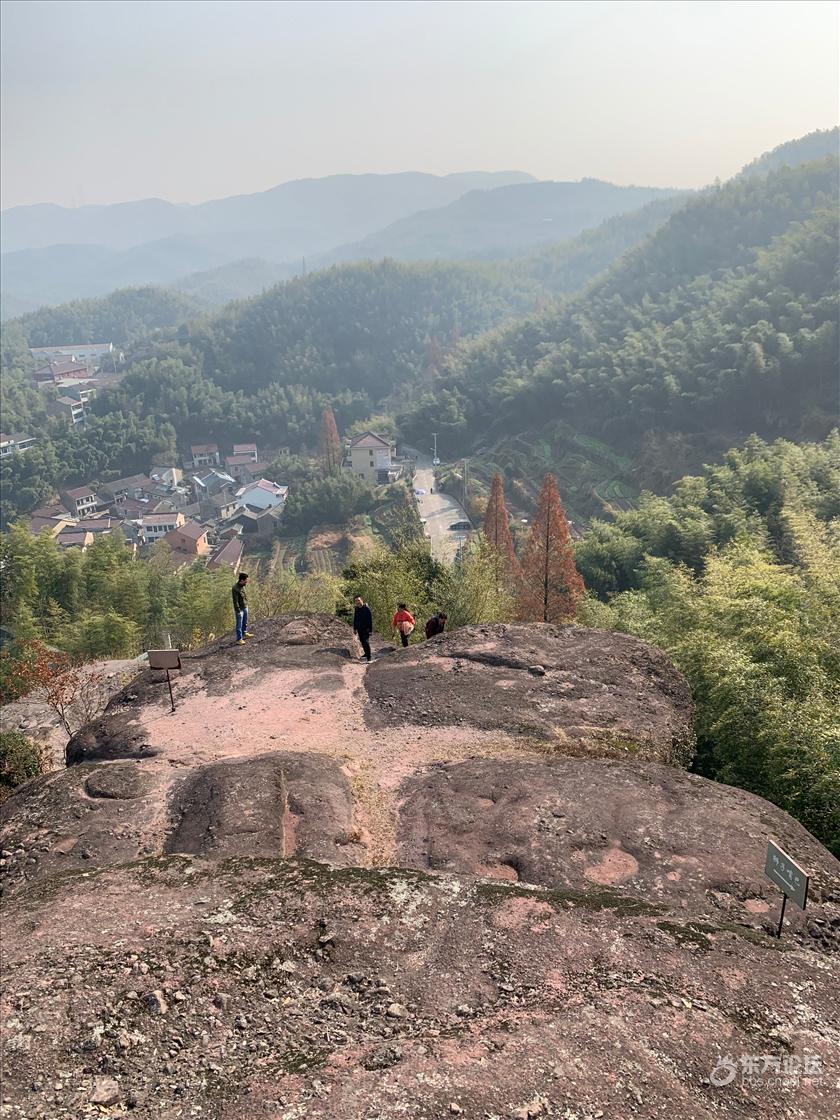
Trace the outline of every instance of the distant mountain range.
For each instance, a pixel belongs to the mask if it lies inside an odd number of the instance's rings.
[[[521,171],[491,173],[478,171],[441,176],[412,172],[389,175],[341,175],[288,182],[265,192],[182,206],[156,199],[71,209],[49,204],[13,208],[2,213],[2,318],[8,318],[36,308],[140,285],[166,285],[183,290],[201,305],[211,307],[254,294],[302,271],[357,260],[501,259],[565,242],[614,218],[634,212],[648,204],[682,200],[690,193],[652,187],[620,186],[594,179],[571,182],[541,182]],[[746,167],[741,175],[755,175],[784,164],[792,166],[838,152],[838,130],[819,131],[780,146]]]
[[[108,292],[121,287],[146,284],[174,284],[192,274],[236,264],[230,283],[209,287],[227,297],[256,292],[266,271],[278,280],[303,269],[302,259],[359,239],[413,212],[447,205],[467,192],[536,181],[525,172],[475,172],[438,176],[416,172],[387,175],[341,175],[288,182],[268,191],[191,205],[177,205],[157,199],[72,209],[49,204],[11,208],[0,215],[2,234],[3,318],[41,306]],[[242,261],[258,259],[263,263],[250,271]]]
[[[13,207],[0,214],[4,253],[62,244],[93,244],[121,250],[175,236],[199,238],[210,235],[270,233],[276,240],[283,259],[292,259],[300,252],[317,252],[348,240],[353,240],[419,209],[446,205],[472,189],[484,189],[535,181],[532,175],[517,171],[491,173],[479,171],[439,176],[418,172],[391,174],[337,175],[316,179],[294,180],[262,192],[189,205],[151,199],[115,204],[68,208],[51,204]]]
[[[522,172],[474,173],[438,177],[420,174],[344,176],[290,183],[258,195],[244,196],[183,208],[156,200],[74,210],[51,206],[14,208],[3,215],[3,317],[51,304],[98,295],[129,286],[154,284],[180,287],[210,306],[253,293],[306,269],[354,260],[393,257],[398,260],[496,258],[567,239],[610,218],[676,192],[656,188],[619,186],[594,180],[571,183],[537,182]]]

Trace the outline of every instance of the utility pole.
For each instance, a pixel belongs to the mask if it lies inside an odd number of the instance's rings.
[[[468,488],[468,469],[469,459],[464,457],[463,464],[463,506],[466,513],[467,510]]]
[[[438,457],[437,450],[437,433],[433,433],[433,439],[434,443],[433,450],[433,460],[436,461]]]

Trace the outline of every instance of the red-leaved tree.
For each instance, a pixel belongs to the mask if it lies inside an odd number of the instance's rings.
[[[340,472],[342,460],[342,447],[333,410],[325,407],[322,414],[319,450],[325,475],[335,475]]]
[[[516,557],[509,523],[510,519],[505,502],[503,480],[498,471],[493,478],[483,526],[486,539],[492,547],[497,586],[504,586],[512,589],[518,579],[519,565]]]
[[[4,700],[29,695],[50,707],[68,736],[72,736],[76,731],[102,714],[110,694],[103,668],[95,663],[76,663],[67,652],[48,647],[38,640],[28,640],[19,644],[13,658],[4,651],[3,658],[10,658],[2,664]]]
[[[568,523],[554,476],[546,473],[539,498],[537,511],[522,561],[522,574],[518,599],[518,614],[523,621],[537,621],[557,623],[567,622],[574,618],[578,602],[584,594],[584,583],[575,565]]]

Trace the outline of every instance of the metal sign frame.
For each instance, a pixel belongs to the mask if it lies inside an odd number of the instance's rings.
[[[173,669],[181,671],[182,667],[180,654],[179,650],[166,649],[168,650],[152,650],[146,651],[150,670],[165,670],[169,693],[172,713],[175,712],[174,700],[170,673]]]

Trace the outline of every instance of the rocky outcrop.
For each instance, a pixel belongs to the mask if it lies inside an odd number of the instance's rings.
[[[476,760],[460,763],[440,763],[406,779],[401,788],[398,864],[425,870],[462,873],[555,889],[586,891],[599,886],[692,914],[710,914],[746,922],[776,913],[778,895],[763,873],[768,834],[810,867],[820,868],[831,893],[840,885],[833,859],[796,821],[751,794],[653,763],[560,757],[550,759]],[[820,903],[814,902],[814,917],[824,917]],[[822,926],[813,925],[814,935],[821,938]]]
[[[548,740],[563,752],[582,755],[627,755],[684,765],[692,759],[693,739],[690,731],[691,699],[688,684],[662,652],[630,636],[572,626],[493,625],[468,627],[411,648],[400,657],[377,660],[365,680],[370,701],[369,722],[374,728],[406,723],[430,727],[466,724],[492,732],[500,731]]]
[[[104,717],[70,741],[68,769],[31,781],[3,805],[5,1110],[13,1117],[129,1115],[153,1119],[192,1115],[228,1120],[565,1117],[830,1117],[835,1104],[840,930],[840,866],[797,822],[758,797],[696,777],[673,763],[691,754],[690,703],[686,683],[659,651],[627,637],[570,627],[476,626],[403,651],[382,647],[367,669],[347,626],[327,616],[286,616],[254,627],[258,636],[244,649],[226,640],[184,658],[172,715],[165,683],[146,670],[112,700]],[[813,874],[808,911],[789,907],[784,938],[774,938],[780,896],[762,872],[768,836],[793,853]],[[776,1086],[757,1082],[752,1054],[809,1064],[810,1073]]]

